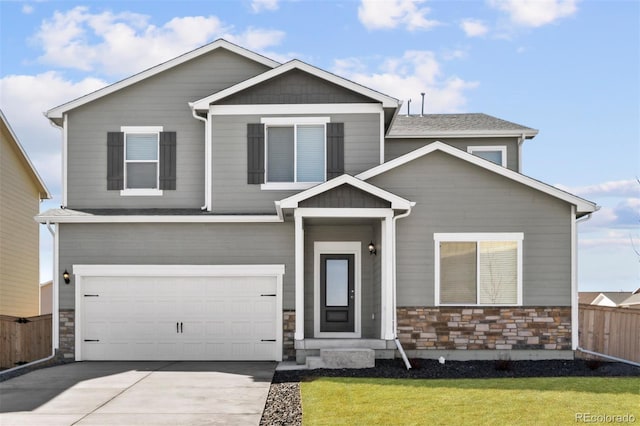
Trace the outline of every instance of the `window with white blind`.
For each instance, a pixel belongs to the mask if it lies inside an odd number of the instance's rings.
[[[300,183],[304,184],[324,182],[326,178],[326,124],[329,118],[300,118],[300,122],[290,122],[296,118],[282,119],[270,118],[272,119],[264,119],[266,138],[266,183]]]
[[[125,163],[124,174],[124,190],[159,189],[159,135],[162,129],[153,127],[127,127],[123,128],[124,134],[124,159]]]
[[[451,233],[449,234],[435,234],[436,305],[522,305],[522,251],[523,233],[475,233],[465,234]]]
[[[508,166],[507,165],[507,150],[506,146],[470,146],[467,148],[467,152],[504,167]]]

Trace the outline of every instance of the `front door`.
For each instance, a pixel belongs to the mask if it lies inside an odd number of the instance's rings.
[[[355,329],[355,303],[356,299],[355,288],[355,269],[354,254],[320,254],[320,332],[354,333]]]

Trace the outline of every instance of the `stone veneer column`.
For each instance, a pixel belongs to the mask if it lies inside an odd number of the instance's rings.
[[[283,311],[283,360],[295,360],[296,358],[294,343],[295,329],[295,310],[289,311]]]
[[[73,360],[75,357],[75,309],[59,309],[59,351],[63,358],[67,360]]]

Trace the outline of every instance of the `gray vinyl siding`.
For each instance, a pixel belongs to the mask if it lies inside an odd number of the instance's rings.
[[[368,251],[368,243],[374,239],[376,228],[380,228],[379,221],[369,224],[335,225],[331,226],[317,225],[305,225],[305,256],[304,272],[305,286],[305,336],[314,337],[314,241],[360,241],[362,249],[361,254],[361,261],[362,265],[361,272],[361,329],[363,338],[380,338],[379,322],[372,320],[372,313],[378,319],[380,315],[379,307],[380,303],[380,285],[376,278],[380,274],[374,269],[379,267],[379,260],[376,264],[376,256],[370,255]]]
[[[203,122],[193,118],[188,103],[196,100],[265,71],[267,67],[222,49],[217,49],[209,54],[197,58],[71,111],[68,116],[68,208],[194,208],[204,205],[204,145],[205,135]],[[177,190],[166,190],[161,197],[122,197],[118,190],[107,191],[107,132],[120,130],[121,126],[163,126],[165,131],[175,131],[177,138]]]
[[[501,138],[496,137],[492,138],[445,138],[435,139],[431,138],[415,139],[386,139],[385,144],[385,161],[388,161],[415,150],[436,141],[445,143],[467,152],[468,146],[506,146],[507,150],[507,168],[515,171],[519,171],[519,154],[517,138],[511,137],[507,137]]]
[[[294,228],[292,223],[182,224],[59,224],[60,271],[68,270],[70,273],[74,264],[182,264],[205,265],[259,264],[285,264],[283,288],[283,309],[294,309],[294,257]],[[74,296],[75,286],[73,280],[71,285],[60,284],[60,308],[64,309],[75,308]]]
[[[397,294],[398,306],[434,306],[434,233],[487,232],[524,232],[523,251],[523,305],[528,306],[569,306],[571,301],[571,208],[569,204],[444,153],[435,152],[368,180],[373,184],[417,203],[410,216],[397,221]]]
[[[292,70],[284,74],[230,96],[216,103],[222,105],[255,104],[308,104],[331,103],[371,103],[376,101],[362,95],[344,88],[300,70]]]
[[[261,190],[260,184],[247,184],[247,123],[258,123],[263,116],[245,115],[241,116],[221,116],[213,117],[212,124],[212,165],[213,182],[212,187],[212,208],[215,213],[275,213],[274,200],[279,200],[292,195],[298,191],[277,191]],[[331,122],[344,122],[345,158],[345,173],[355,175],[379,164],[380,135],[380,114],[338,114],[329,115]]]
[[[354,187],[345,184],[300,202],[298,207],[333,208],[391,208],[391,203],[387,201]]]

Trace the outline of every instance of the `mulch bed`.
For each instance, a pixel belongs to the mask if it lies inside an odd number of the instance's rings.
[[[620,377],[625,376],[640,377],[640,367],[622,363],[604,362],[596,360],[579,360],[512,361],[508,360],[488,361],[447,361],[444,365],[435,360],[412,360],[413,368],[407,371],[401,360],[376,360],[376,367],[367,369],[342,369],[330,370],[326,369],[308,370],[276,371],[270,389],[260,425],[302,425],[302,411],[299,384],[301,380],[311,380],[318,377],[365,377],[411,379],[494,378],[537,377]]]

